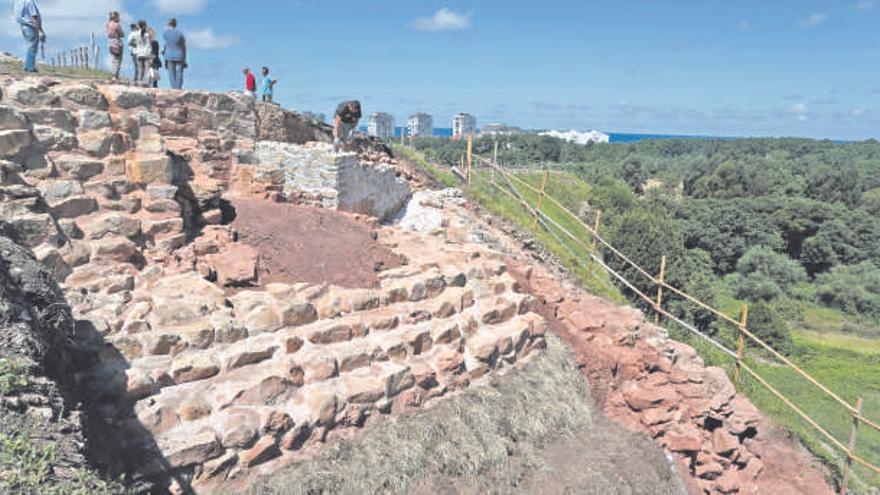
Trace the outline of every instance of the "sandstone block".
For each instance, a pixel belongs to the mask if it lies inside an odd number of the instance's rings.
[[[673,452],[696,452],[700,450],[702,445],[702,439],[699,431],[690,426],[686,426],[676,431],[670,431],[665,434],[663,438],[663,442],[668,449]]]
[[[236,350],[230,353],[226,366],[227,370],[256,364],[271,358],[278,347],[265,344],[261,346],[250,346],[246,349]]]
[[[20,154],[32,144],[33,140],[31,132],[27,130],[7,130],[5,131],[0,131],[0,158],[14,158]]]
[[[104,166],[102,162],[85,156],[72,154],[55,155],[52,160],[59,171],[66,176],[71,177],[79,181],[85,181],[103,172]]]
[[[738,449],[739,445],[738,439],[726,431],[722,428],[716,428],[712,433],[713,450],[717,454],[726,457],[730,457]]]
[[[629,406],[633,409],[637,411],[658,407],[669,407],[675,404],[679,401],[679,397],[673,389],[668,387],[651,387],[643,386],[636,382],[628,382],[622,389],[623,396]]]
[[[137,218],[117,213],[109,213],[94,219],[83,228],[90,239],[100,239],[108,235],[116,235],[131,239],[139,236],[141,232],[141,222]]]
[[[304,383],[309,384],[324,381],[338,376],[339,371],[337,362],[335,358],[327,356],[315,356],[304,361],[301,366],[304,374]]]
[[[274,308],[266,306],[260,306],[250,312],[245,319],[245,326],[249,335],[254,336],[264,333],[276,332],[283,327],[283,321],[281,315]]]
[[[198,353],[184,353],[175,357],[172,365],[171,372],[174,383],[178,384],[183,383],[207,379],[212,377],[218,374],[220,370],[219,363],[212,353],[200,352]]]
[[[438,349],[432,357],[433,367],[442,373],[451,374],[459,374],[464,368],[464,356],[461,354],[453,350],[446,347],[443,347]]]
[[[407,368],[402,370],[392,373],[387,377],[386,388],[386,395],[390,398],[395,396],[401,392],[415,386],[415,378],[410,368]]]
[[[258,415],[249,410],[234,408],[223,413],[215,420],[216,428],[221,445],[227,449],[244,449],[252,446],[258,435],[260,424],[260,420]]]
[[[220,253],[208,256],[208,261],[214,269],[217,274],[220,285],[228,287],[244,287],[251,286],[257,283],[259,274],[259,253],[253,248],[245,244],[236,243],[227,246]]]
[[[101,158],[105,157],[110,154],[119,154],[126,150],[126,143],[122,135],[113,132],[101,131],[85,131],[76,135],[81,150],[85,151],[91,155]]]
[[[250,468],[269,461],[280,455],[281,453],[274,436],[268,435],[260,439],[254,447],[240,454],[240,461],[243,466]]]
[[[27,108],[25,113],[33,124],[56,128],[71,133],[75,130],[75,122],[73,116],[68,110],[57,108]],[[1,122],[3,117],[0,117]]]
[[[0,105],[0,131],[15,130],[29,130],[29,121],[27,116],[22,112],[12,106],[4,105]]]
[[[50,212],[58,218],[74,218],[92,213],[98,210],[98,203],[94,198],[82,195],[80,196],[74,196],[63,199],[48,202],[50,207]]]
[[[52,88],[52,92],[59,97],[62,103],[67,107],[73,108],[82,107],[99,110],[107,110],[109,105],[105,97],[98,91],[94,88],[86,84],[76,84],[72,85],[64,85]]]
[[[200,430],[183,434],[178,433],[162,435],[158,441],[159,447],[172,468],[178,468],[202,464],[221,455],[222,449],[212,430],[208,429],[200,429]]]
[[[311,333],[309,337],[309,341],[314,344],[322,345],[348,341],[352,339],[352,326],[347,324],[332,324]]]
[[[68,180],[55,180],[53,181],[41,181],[36,186],[40,193],[47,202],[52,202],[69,198],[73,196],[83,195],[84,191],[82,186],[78,181]]]
[[[160,154],[140,156],[140,158],[126,161],[126,176],[129,181],[137,184],[166,183],[172,182],[173,178],[173,166],[170,157]]]
[[[302,326],[313,322],[318,319],[318,313],[313,304],[302,302],[293,302],[284,307],[282,314],[284,325],[288,327]]]
[[[110,236],[97,240],[92,243],[92,250],[91,259],[97,259],[121,262],[127,262],[131,260],[137,252],[137,245],[127,238],[118,236]]]
[[[101,130],[109,128],[112,126],[112,122],[109,112],[104,111],[82,110],[78,112],[77,117],[78,124],[81,129],[88,131]]]
[[[59,97],[55,94],[49,91],[49,88],[41,82],[34,80],[21,80],[13,83],[6,88],[6,93],[5,98],[16,102],[24,106],[33,107],[38,107],[45,106],[47,107],[59,105],[60,101]]]

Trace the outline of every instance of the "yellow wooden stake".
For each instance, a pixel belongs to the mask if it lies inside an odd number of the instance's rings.
[[[543,176],[542,183],[538,200],[534,222],[533,229],[537,230],[540,213],[542,206],[545,194],[545,190],[549,172],[545,169]]]
[[[840,489],[840,495],[845,495],[848,489],[849,478],[852,465],[852,456],[856,447],[856,443],[859,423],[863,402],[863,398],[858,398],[856,404],[855,412],[852,415],[852,424],[848,447],[849,453],[845,462],[843,478]]]
[[[594,257],[597,251],[598,245],[598,239],[600,227],[601,214],[601,210],[596,210],[594,229],[593,228],[594,235],[591,248],[591,253]],[[592,277],[593,259],[592,255],[589,260],[588,267],[588,275]]]
[[[660,311],[662,309],[663,287],[664,282],[665,278],[666,268],[666,257],[664,254],[661,258],[661,263],[659,276],[658,283],[656,304],[655,311],[655,324],[659,325],[661,316]]]
[[[495,183],[495,169],[498,165],[498,155],[499,143],[496,138],[494,145],[493,165],[492,170],[491,178],[493,186]]]
[[[471,186],[472,174],[473,150],[473,135],[468,135],[467,140],[467,171],[468,185]]]
[[[734,384],[738,383],[741,373],[741,369],[744,353],[745,338],[743,330],[747,328],[748,318],[748,305],[743,305],[740,325],[738,330],[737,359],[734,380]]]

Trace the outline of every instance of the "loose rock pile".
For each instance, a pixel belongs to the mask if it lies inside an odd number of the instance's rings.
[[[615,305],[560,284],[555,278],[537,269],[516,272],[517,279],[539,300],[540,312],[551,318],[551,327],[575,349],[583,372],[590,382],[593,395],[602,403],[607,414],[633,431],[645,431],[675,455],[685,474],[691,477],[694,490],[709,494],[758,493],[827,494],[832,492],[807,455],[774,435],[769,424],[747,398],[738,394],[723,369],[706,366],[691,347],[668,339],[664,330],[646,321],[641,311]]]

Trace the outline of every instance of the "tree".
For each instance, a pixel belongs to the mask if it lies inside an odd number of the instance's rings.
[[[793,347],[790,331],[786,322],[780,317],[778,313],[772,305],[764,301],[758,301],[750,306],[749,313],[748,328],[754,335],[766,343],[775,350],[783,354],[790,354]]]
[[[861,208],[880,220],[880,188],[875,188],[863,193],[861,197]]]
[[[737,297],[752,300],[770,301],[785,295],[792,295],[795,287],[806,282],[807,278],[805,270],[800,264],[784,255],[763,247],[756,247],[749,250],[737,263],[737,270],[741,277],[736,292]]]
[[[620,214],[611,227],[607,240],[630,259],[654,276],[659,273],[661,257],[665,255],[671,261],[667,275],[668,283],[681,287],[686,279],[675,264],[677,260],[683,260],[685,251],[681,233],[673,219],[665,210],[655,209],[640,206]],[[653,294],[656,290],[656,286],[635,269],[615,255],[610,254],[606,257],[611,268],[633,283],[644,294]]]
[[[834,267],[830,272],[820,275],[817,279],[817,294],[820,301],[829,306],[837,308],[850,314],[866,314],[880,321],[880,268],[869,262],[865,262],[855,265]]]

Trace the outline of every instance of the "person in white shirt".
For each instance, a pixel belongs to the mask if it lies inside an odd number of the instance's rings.
[[[43,19],[38,6],[36,0],[17,0],[15,4],[15,13],[17,22],[20,23],[22,34],[27,45],[24,68],[24,72],[37,73],[36,58],[40,43],[45,41],[46,37],[43,28]]]
[[[134,74],[133,76],[136,80],[137,74],[137,57],[135,53],[136,38],[137,38],[139,29],[137,24],[134,23],[130,25],[130,33],[127,39],[127,44],[130,49],[130,53]]]
[[[142,20],[138,22],[138,28],[133,39],[130,39],[130,43],[133,47],[133,51],[136,58],[136,62],[135,81],[145,81],[152,56],[152,50],[151,43],[154,38],[145,21]]]

